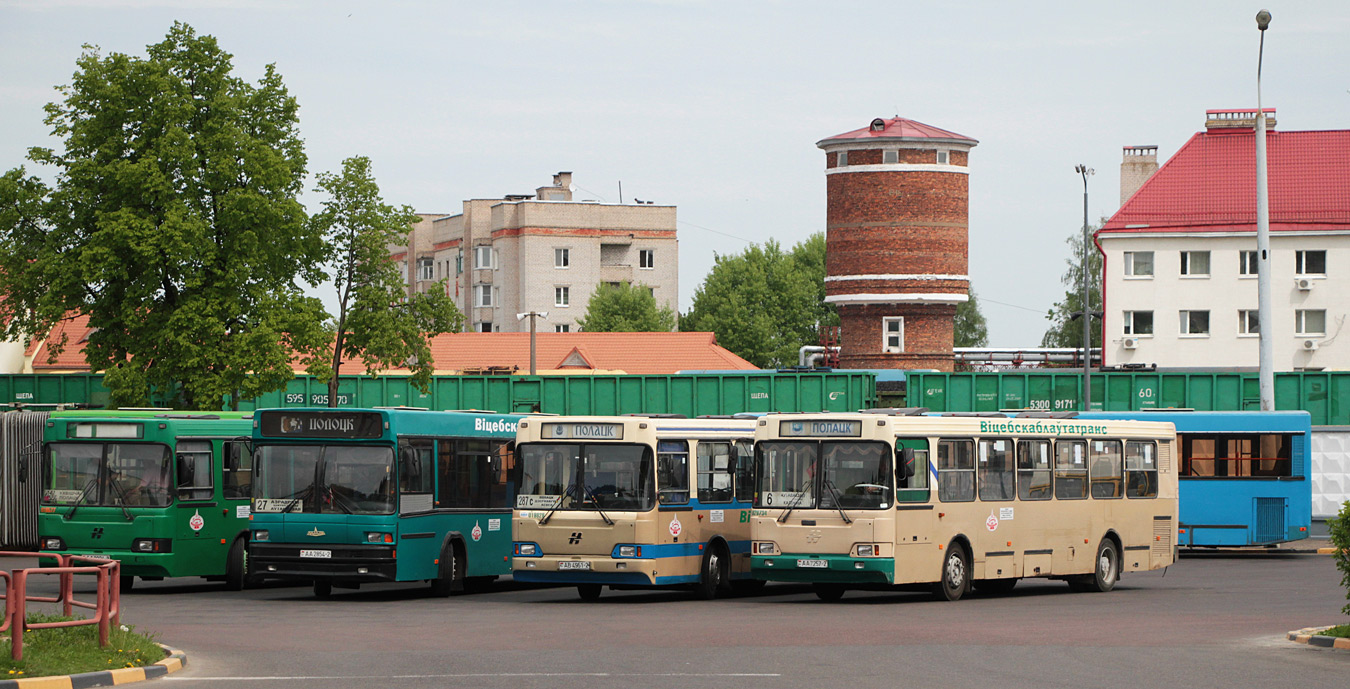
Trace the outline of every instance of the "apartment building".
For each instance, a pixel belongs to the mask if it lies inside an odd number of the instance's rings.
[[[453,215],[424,213],[410,231],[405,245],[390,247],[391,257],[399,261],[407,278],[409,294],[443,287],[466,316],[466,329],[477,332],[528,332],[530,319],[518,319],[519,313],[547,313],[546,319],[536,321],[537,331],[575,332],[598,285],[627,283],[647,287],[660,307],[678,308],[678,250],[675,207],[645,202],[612,204],[573,198],[570,172],[558,172],[549,186],[540,187],[532,194],[512,194],[499,199],[463,200],[462,212]]]
[[[1258,322],[1254,110],[1208,110],[1205,130],[1196,134],[1160,169],[1156,163],[1156,146],[1127,146],[1121,173],[1123,205],[1095,236],[1104,257],[1104,360],[1107,365],[1154,364],[1163,367],[1258,368],[1260,330],[1268,325]],[[1350,369],[1350,335],[1342,338],[1350,305],[1350,191],[1350,130],[1274,132],[1274,109],[1268,109],[1267,145],[1273,321],[1268,326],[1273,336],[1276,371]]]

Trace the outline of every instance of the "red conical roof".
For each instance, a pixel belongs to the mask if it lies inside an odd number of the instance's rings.
[[[905,118],[896,117],[889,119],[878,118],[866,127],[827,138],[817,143],[817,146],[823,148],[832,143],[843,143],[859,140],[875,139],[944,141],[974,145],[979,141],[963,135]]]

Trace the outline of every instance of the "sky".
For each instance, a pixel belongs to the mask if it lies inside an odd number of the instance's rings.
[[[1161,164],[1203,126],[1206,109],[1255,107],[1259,35],[1253,16],[1264,7],[1274,15],[1263,52],[1262,105],[1276,108],[1278,130],[1350,129],[1350,3],[1339,1],[1191,2],[840,2],[697,0],[518,2],[237,0],[178,2],[163,0],[0,0],[0,171],[23,165],[28,146],[55,146],[41,110],[70,79],[84,45],[140,56],[179,20],[215,37],[234,58],[236,75],[255,82],[272,62],[298,102],[311,175],[338,169],[346,156],[368,155],[386,201],[424,212],[459,213],[464,199],[533,192],[559,171],[572,171],[575,197],[613,203],[638,198],[678,207],[680,310],[685,312],[716,258],[773,239],[788,247],[825,228],[825,157],[815,142],[896,114],[979,140],[970,157],[969,273],[995,347],[1036,347],[1048,324],[1044,314],[1066,291],[1060,280],[1070,256],[1065,239],[1082,228],[1083,182],[1074,165],[1089,165],[1089,215],[1094,223],[1118,210],[1122,146],[1157,145]],[[321,199],[311,191],[301,198],[313,212]]]

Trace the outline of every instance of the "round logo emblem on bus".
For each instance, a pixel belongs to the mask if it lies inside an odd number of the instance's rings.
[[[476,542],[480,540],[482,536],[482,531],[481,527],[477,521],[471,532],[472,539]]]
[[[195,531],[200,531],[204,526],[204,520],[198,511],[196,511],[189,521],[189,526]]]
[[[670,521],[669,531],[673,537],[678,537],[682,531],[682,526],[677,516]]]
[[[999,524],[999,521],[996,515],[991,511],[990,515],[986,521],[985,524],[988,530],[992,532],[996,530]]]

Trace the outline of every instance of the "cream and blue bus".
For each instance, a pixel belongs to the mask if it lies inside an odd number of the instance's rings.
[[[575,585],[582,600],[596,600],[606,585],[614,590],[685,586],[706,599],[731,591],[733,584],[755,586],[749,575],[750,510],[753,485],[751,454],[754,423],[750,418],[560,417],[522,419],[516,441],[523,475],[514,510],[513,572],[515,581]]]

